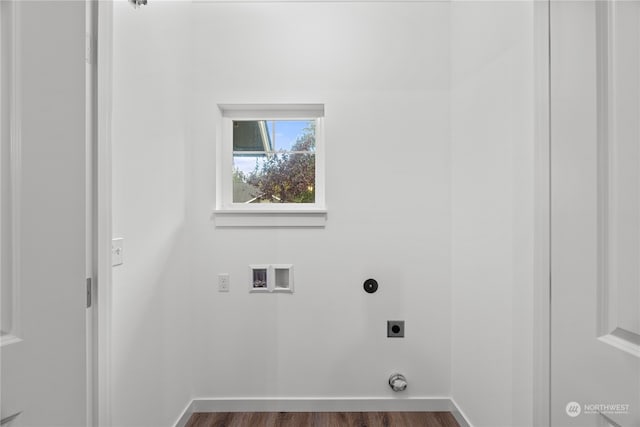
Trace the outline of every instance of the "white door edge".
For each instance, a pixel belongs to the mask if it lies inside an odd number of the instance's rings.
[[[98,1],[97,22],[97,115],[96,192],[96,221],[97,241],[96,250],[97,270],[96,274],[97,296],[99,307],[97,315],[97,346],[99,350],[97,356],[97,413],[94,417],[100,427],[111,427],[111,368],[110,364],[111,344],[110,340],[111,328],[111,251],[112,226],[111,177],[112,172],[111,157],[112,56],[113,24],[113,0]]]

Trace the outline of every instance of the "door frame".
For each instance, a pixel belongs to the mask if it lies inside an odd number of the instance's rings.
[[[113,0],[98,0],[97,4],[96,17],[97,26],[96,33],[96,59],[97,67],[96,90],[97,96],[96,103],[97,113],[96,128],[95,185],[96,192],[95,203],[96,207],[95,222],[96,250],[95,255],[96,303],[96,347],[100,350],[96,352],[97,383],[94,389],[97,395],[94,401],[96,409],[94,416],[95,425],[107,427],[111,425],[111,341],[112,279],[111,251],[112,229],[112,171],[111,148],[112,84]]]
[[[551,370],[550,325],[551,307],[550,244],[551,240],[550,205],[550,122],[551,118],[550,93],[550,2],[559,0],[533,0],[534,94],[534,266],[533,299],[533,363],[532,418],[533,426],[550,426],[551,391],[550,386]],[[95,197],[94,234],[96,241],[94,258],[96,269],[96,321],[95,327],[97,382],[94,386],[94,426],[111,427],[111,342],[112,280],[111,251],[112,229],[112,168],[111,145],[113,38],[113,0],[99,0],[96,13],[97,30],[96,34],[97,56],[96,106],[97,110],[95,168]],[[421,0],[427,2],[434,0]]]
[[[7,70],[1,70],[8,73],[9,93],[10,100],[8,103],[9,115],[7,124],[9,128],[9,169],[8,173],[9,183],[8,196],[10,208],[7,212],[11,226],[10,237],[11,241],[9,255],[11,297],[11,322],[10,333],[0,338],[0,347],[17,343],[23,340],[20,321],[20,245],[21,199],[22,187],[20,182],[22,165],[21,156],[22,147],[20,130],[21,126],[21,76],[20,57],[18,53],[21,49],[20,26],[20,2],[5,3],[5,10],[0,12],[0,20],[4,20],[3,12],[9,15],[8,19],[11,23],[10,28],[5,29],[0,22],[0,30],[3,36],[9,36],[9,51],[1,53],[8,56],[10,64]]]
[[[551,426],[551,420],[551,309],[551,206],[550,202],[551,192],[551,137],[550,123],[551,119],[550,88],[550,45],[551,31],[550,24],[551,2],[556,0],[534,0],[534,156],[534,258],[533,321],[533,426]]]

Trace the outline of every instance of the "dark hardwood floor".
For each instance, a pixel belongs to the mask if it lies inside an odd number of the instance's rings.
[[[193,413],[186,427],[460,427],[450,412],[316,412],[312,413],[306,412],[228,412],[224,413]]]

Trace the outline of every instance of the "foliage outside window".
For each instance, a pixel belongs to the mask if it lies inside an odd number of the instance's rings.
[[[233,203],[253,204],[258,203],[316,203],[316,120],[234,120],[233,125]]]

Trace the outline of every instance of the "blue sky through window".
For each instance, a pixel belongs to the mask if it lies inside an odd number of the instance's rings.
[[[275,134],[274,131],[274,121],[267,121],[267,129],[274,147],[275,151],[290,151],[292,147],[300,136],[304,133],[304,129],[309,128],[310,120],[304,120],[290,121],[288,120],[277,120],[275,123]],[[257,161],[260,168],[265,157],[234,157],[234,162],[233,167],[249,175],[255,168]]]
[[[276,151],[284,150],[286,151],[291,150],[292,145],[296,142],[298,137],[303,134],[304,129],[308,127],[309,121],[267,121],[267,128],[273,142],[276,142],[274,147]],[[275,134],[274,131],[274,123],[275,125]]]

